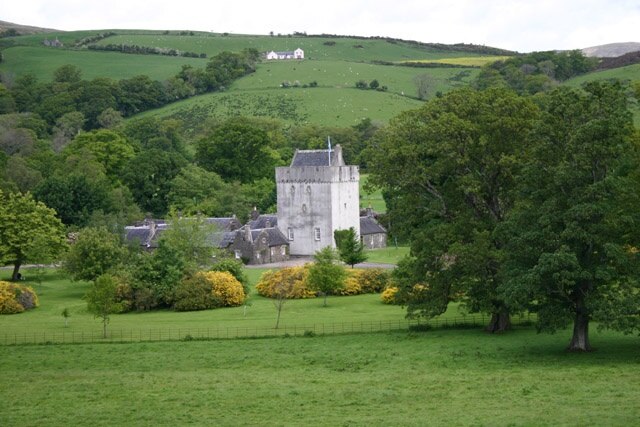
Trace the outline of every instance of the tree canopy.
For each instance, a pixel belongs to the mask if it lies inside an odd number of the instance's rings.
[[[532,102],[504,89],[491,89],[483,92],[462,88],[429,102],[422,109],[401,114],[382,130],[369,152],[370,181],[394,196],[387,210],[395,220],[396,232],[410,240],[412,259],[407,280],[399,280],[404,298],[408,305],[408,314],[429,317],[443,314],[450,301],[458,300],[471,312],[485,312],[493,315],[489,330],[501,331],[509,327],[509,308],[497,293],[500,282],[500,255],[504,242],[496,238],[493,231],[506,217],[514,202],[515,175],[521,166],[527,136],[537,115],[537,109]],[[412,291],[415,283],[428,283],[427,291],[418,293]]]
[[[570,350],[586,351],[591,349],[588,332],[589,321],[598,321],[600,325],[629,332],[640,327],[639,244],[640,198],[637,192],[640,176],[640,141],[632,139],[633,127],[623,86],[618,83],[589,83],[581,90],[561,88],[550,94],[544,101],[544,113],[532,136],[531,157],[522,175],[520,187],[521,193],[517,206],[502,230],[507,242],[505,277],[501,293],[510,304],[534,311],[538,314],[539,330],[554,331],[573,322],[573,335],[569,346]]]
[[[62,252],[66,246],[66,242],[62,225],[54,210],[49,208],[43,203],[35,201],[31,194],[11,193],[5,196],[0,190],[0,260],[4,263],[11,263],[14,267],[11,280],[18,280],[20,266],[29,261],[36,262],[40,260],[29,258],[42,251],[36,250],[35,245],[46,245],[50,254],[55,256]]]

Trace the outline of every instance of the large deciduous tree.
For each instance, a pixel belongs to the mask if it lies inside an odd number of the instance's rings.
[[[197,163],[206,170],[217,173],[227,181],[239,181],[243,183],[249,183],[259,179],[272,176],[274,168],[280,159],[278,153],[272,148],[268,134],[263,130],[249,123],[243,117],[229,120],[214,130],[211,136],[203,139],[198,143],[196,155]]]
[[[496,226],[504,221],[513,204],[514,177],[521,165],[520,160],[527,136],[538,112],[533,103],[505,89],[493,89],[483,92],[463,88],[433,100],[419,110],[403,113],[382,130],[369,151],[370,182],[381,187],[393,200],[389,211],[397,226],[395,232],[410,239],[412,257],[403,271],[412,273],[399,278],[403,300],[407,302],[408,316],[432,317],[444,313],[450,301],[459,300],[469,311],[490,313],[491,320],[487,330],[493,332],[507,330],[510,324],[510,309],[496,291],[500,284],[500,256],[504,243],[494,233]],[[413,292],[414,284],[427,284],[423,292]]]
[[[54,257],[65,248],[66,244],[62,224],[56,216],[55,211],[49,208],[43,203],[35,201],[29,192],[25,194],[15,193],[4,195],[0,190],[0,261],[13,264],[12,280],[18,280],[20,267],[25,263],[31,260],[30,256],[38,252],[33,246],[38,245],[47,245],[49,254]],[[37,258],[32,261],[39,261]]]
[[[94,281],[101,275],[111,272],[117,267],[121,266],[125,261],[127,254],[127,250],[122,244],[119,236],[115,235],[104,227],[86,228],[81,230],[78,235],[76,242],[72,245],[65,257],[63,265],[64,269],[69,273],[74,280],[81,280]]]
[[[573,334],[568,350],[587,351],[591,349],[588,332],[590,321],[598,321],[600,325],[630,332],[640,326],[639,247],[640,198],[637,191],[639,183],[639,141],[633,139],[631,114],[627,111],[625,90],[619,83],[596,83],[585,85],[584,90],[561,88],[550,94],[544,101],[544,113],[534,133],[531,157],[523,175],[521,200],[504,227],[504,234],[509,237],[502,294],[513,305],[520,305],[538,313],[538,329],[552,332],[573,322]]]

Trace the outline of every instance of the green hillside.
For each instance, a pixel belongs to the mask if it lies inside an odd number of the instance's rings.
[[[101,52],[85,50],[72,50],[41,47],[18,46],[3,50],[4,61],[0,64],[0,72],[12,74],[16,76],[28,73],[32,74],[40,80],[45,81],[50,81],[56,69],[65,64],[71,64],[81,68],[83,79],[92,79],[98,77],[107,77],[115,79],[129,78],[138,75],[144,74],[156,80],[164,80],[177,73],[183,64],[187,64],[197,67],[202,67],[207,63],[204,59],[150,55],[127,55],[115,52]]]
[[[426,98],[468,83],[478,74],[477,68],[420,68],[397,65],[375,65],[380,62],[400,64],[405,61],[431,62],[452,60],[471,61],[495,58],[494,54],[481,55],[482,47],[430,45],[396,40],[334,37],[227,35],[198,32],[175,32],[132,30],[98,30],[94,31],[63,32],[15,37],[1,45],[3,57],[0,72],[13,78],[29,72],[42,81],[50,81],[56,68],[69,63],[81,69],[84,80],[102,77],[121,79],[143,74],[161,82],[175,75],[184,64],[200,69],[206,66],[208,59],[155,55],[141,55],[87,49],[87,43],[77,44],[79,40],[114,31],[119,33],[93,42],[98,45],[133,45],[206,54],[208,58],[225,51],[239,52],[249,47],[260,51],[305,49],[305,61],[264,61],[258,64],[256,72],[235,82],[226,92],[210,94],[181,101],[145,114],[179,117],[188,122],[200,123],[208,117],[224,118],[233,115],[270,116],[294,123],[314,123],[336,125],[351,125],[366,117],[384,122],[404,110],[418,107],[416,76],[426,76]],[[354,90],[356,81],[368,83],[375,79],[386,91]],[[64,48],[45,47],[42,43],[45,38],[63,41]],[[283,82],[299,88],[281,89]],[[301,87],[312,83],[318,87],[306,89]]]
[[[640,81],[640,64],[636,64],[623,67],[589,73],[569,80],[564,84],[574,87],[578,87],[586,82],[597,80],[618,79],[624,81],[628,81],[632,82],[636,81]],[[631,110],[634,115],[634,122],[636,127],[640,127],[640,106],[636,104],[631,106]]]
[[[188,128],[192,129],[202,125],[204,120],[210,117],[222,119],[240,115],[277,118],[288,122],[300,124],[313,123],[335,126],[349,126],[357,123],[364,118],[369,118],[375,121],[386,121],[401,111],[417,108],[421,105],[421,101],[399,95],[369,90],[365,91],[352,88],[338,90],[333,88],[291,88],[289,89],[239,90],[203,95],[172,104],[166,107],[144,113],[140,116],[174,117],[183,120]]]

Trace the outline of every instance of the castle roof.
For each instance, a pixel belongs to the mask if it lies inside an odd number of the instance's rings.
[[[316,150],[296,150],[292,162],[290,166],[293,167],[316,166],[345,166],[340,145],[337,145],[334,149],[330,150],[326,149]]]

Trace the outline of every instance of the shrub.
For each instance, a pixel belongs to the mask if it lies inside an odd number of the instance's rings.
[[[15,287],[17,287],[16,298],[20,305],[22,305],[25,310],[28,310],[39,306],[39,301],[37,296],[34,290],[29,286],[23,286],[19,285]]]
[[[242,262],[235,259],[227,258],[219,261],[211,267],[210,271],[225,271],[230,273],[242,284],[245,295],[249,295],[250,289],[249,280],[244,270],[244,266]]]
[[[359,270],[360,272],[358,279],[363,293],[378,293],[383,291],[390,283],[390,274],[386,270],[378,268],[371,269],[367,269]]]
[[[381,301],[385,304],[398,304],[398,301],[396,299],[396,295],[399,289],[398,288],[394,286],[390,286],[383,291],[381,295]]]
[[[275,298],[277,285],[286,281],[292,281],[293,285],[290,293],[285,297],[289,299],[311,298],[316,297],[316,293],[308,289],[306,285],[306,280],[308,273],[308,266],[306,266],[284,268],[279,270],[270,270],[262,274],[260,280],[256,286],[258,293],[262,296],[270,298]]]
[[[359,278],[361,270],[355,270],[352,272],[350,272],[349,277],[345,278],[344,285],[342,288],[336,290],[335,293],[337,295],[347,296],[352,295],[356,295],[364,293],[361,286]]]
[[[211,285],[207,279],[202,275],[198,274],[183,281],[176,290],[174,308],[177,311],[188,311],[203,310],[213,308],[215,303],[211,290]]]
[[[28,309],[34,308],[38,306],[39,302],[36,294],[31,287],[0,281],[0,314],[13,314],[20,313]]]
[[[230,273],[225,271],[211,271],[207,272],[198,272],[192,277],[182,281],[176,290],[174,308],[179,311],[202,310],[217,307],[221,307],[238,306],[243,304],[246,296],[241,283]]]
[[[230,273],[226,272],[217,272],[213,272],[199,273],[211,282],[211,292],[217,306],[239,306],[243,304],[246,296],[241,283]]]

